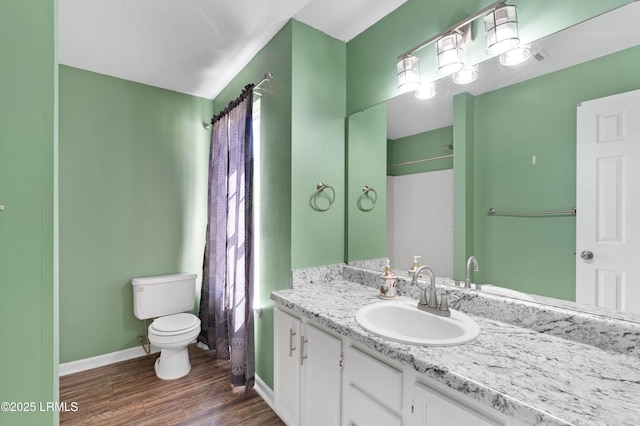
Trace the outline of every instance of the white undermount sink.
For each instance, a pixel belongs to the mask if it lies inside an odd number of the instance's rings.
[[[417,302],[387,301],[368,305],[360,308],[356,314],[356,322],[366,330],[377,335],[397,342],[427,346],[450,346],[464,344],[476,339],[480,331],[478,324],[470,317],[458,311],[451,310],[451,317],[442,317],[416,309]]]

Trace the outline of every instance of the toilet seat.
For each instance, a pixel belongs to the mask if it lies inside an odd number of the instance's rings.
[[[189,373],[191,368],[187,346],[195,341],[201,330],[201,322],[199,318],[194,315],[187,313],[181,313],[158,318],[148,327],[148,339],[151,345],[161,349],[160,357],[155,362],[154,367],[157,377],[161,379],[170,380],[182,377]]]
[[[200,322],[199,318],[192,314],[188,313],[180,313],[158,318],[152,322],[149,328],[149,332],[157,336],[169,336],[188,333],[197,328],[198,330],[200,327]]]

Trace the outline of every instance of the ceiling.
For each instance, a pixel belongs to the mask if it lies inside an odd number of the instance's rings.
[[[58,0],[58,57],[61,64],[196,96],[213,99],[276,34],[292,18],[305,23],[339,40],[348,41],[404,3],[407,0],[232,0]]]

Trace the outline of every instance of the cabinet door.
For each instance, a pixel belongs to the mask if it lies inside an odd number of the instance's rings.
[[[403,377],[402,372],[396,369],[377,358],[367,354],[352,346],[348,346],[345,352],[345,393],[344,422],[349,425],[370,426],[390,426],[402,424],[402,395]]]
[[[457,426],[461,425],[470,426],[494,426],[503,425],[503,422],[495,421],[441,394],[430,388],[419,383],[415,383],[413,391],[413,426]]]
[[[366,394],[351,384],[346,390],[346,402],[347,406],[346,421],[348,425],[367,426],[401,426],[402,420],[399,414],[391,411],[379,402],[372,399]]]
[[[300,378],[300,350],[299,346],[301,333],[301,323],[298,319],[275,308],[274,318],[274,402],[279,416],[289,425],[299,425],[300,414],[299,416],[300,396],[299,388]]]
[[[302,425],[339,425],[341,414],[341,373],[342,343],[340,339],[330,335],[311,325],[303,324],[303,339],[301,345],[301,353],[303,401],[303,412]]]
[[[382,361],[367,354],[353,347],[349,347],[346,352],[346,367],[347,371],[346,376],[348,383],[356,387],[383,406],[396,413],[400,413],[402,409],[402,385],[403,381],[402,372],[388,365]]]

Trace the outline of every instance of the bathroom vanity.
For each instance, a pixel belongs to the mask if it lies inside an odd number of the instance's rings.
[[[637,425],[640,420],[640,360],[633,339],[640,339],[640,324],[626,346],[624,340],[635,331],[627,328],[622,335],[608,338],[619,342],[606,350],[577,341],[580,335],[588,335],[594,327],[587,324],[583,333],[575,326],[562,337],[518,326],[480,315],[490,307],[504,315],[507,311],[532,313],[536,305],[437,284],[438,288],[451,291],[452,308],[463,311],[477,322],[481,330],[478,339],[464,345],[441,347],[418,346],[394,342],[371,334],[356,323],[355,314],[362,306],[385,302],[378,298],[376,274],[342,264],[294,273],[293,288],[272,293],[271,298],[276,302],[274,402],[276,411],[288,424],[433,425]],[[590,324],[600,318],[572,319],[581,314],[556,309],[552,316],[547,310],[540,315],[551,323],[568,322]],[[611,320],[604,320],[596,334],[605,334],[604,328],[618,326]],[[414,290],[401,283],[401,293],[413,295]],[[401,296],[398,302],[411,300]],[[550,324],[549,329],[559,330]]]
[[[380,355],[346,337],[333,332],[304,317],[299,317],[285,309],[278,308],[275,312],[276,357],[274,400],[279,413],[288,424],[319,425],[382,425],[389,426],[407,424],[436,425],[521,425],[525,424],[464,396],[456,393],[394,360]]]

